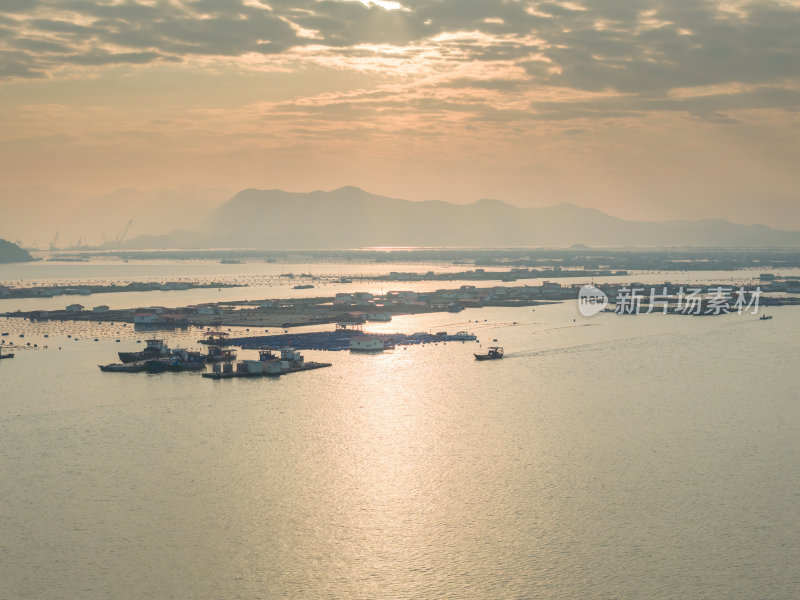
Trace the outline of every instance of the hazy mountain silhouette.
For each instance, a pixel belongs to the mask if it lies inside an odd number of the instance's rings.
[[[117,238],[129,220],[134,220],[122,247],[133,249],[194,248],[341,248],[383,246],[484,246],[563,247],[578,244],[612,247],[631,246],[800,247],[800,232],[779,230],[761,225],[737,225],[721,219],[691,221],[639,222],[612,217],[598,210],[569,204],[535,208],[520,208],[498,200],[485,199],[462,205],[438,201],[415,202],[372,194],[351,186],[327,192],[293,193],[280,190],[243,190],[225,202],[225,191],[186,187],[169,190],[144,191],[120,190],[88,200],[39,188],[0,191],[5,213],[0,223],[0,237],[25,240],[25,245],[48,246],[56,231],[60,231],[56,246],[63,248],[81,239],[95,246],[106,238],[103,248],[117,249]]]
[[[0,238],[0,263],[7,263],[30,262],[35,260],[28,252],[15,244]]]
[[[245,189],[217,208],[194,235],[189,232],[166,236],[158,240],[160,247],[340,248],[384,246],[567,246],[579,243],[597,246],[800,246],[800,232],[778,230],[762,225],[737,225],[721,219],[691,221],[639,222],[615,218],[595,209],[568,204],[539,208],[520,208],[501,201],[484,199],[471,204],[459,205],[438,201],[415,202],[375,195],[354,187],[345,187],[328,192],[293,193],[280,190]],[[136,240],[133,245],[143,247],[140,240]]]

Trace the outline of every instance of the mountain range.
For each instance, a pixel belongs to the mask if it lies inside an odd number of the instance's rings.
[[[455,204],[439,201],[411,201],[375,195],[355,187],[344,187],[331,191],[314,191],[309,193],[248,189],[240,192],[221,205],[196,229],[176,231],[164,236],[140,236],[124,245],[130,248],[233,248],[296,249],[423,246],[474,247],[560,247],[578,244],[609,247],[639,246],[652,247],[676,246],[735,247],[800,247],[800,232],[780,230],[761,225],[738,225],[722,219],[682,220],[656,222],[630,221],[611,216],[595,209],[566,204],[548,207],[522,208],[497,200],[484,199],[470,204]]]
[[[440,201],[412,201],[376,195],[354,187],[304,193],[269,190],[247,189],[232,196],[226,190],[185,187],[151,191],[124,189],[88,199],[34,187],[23,190],[0,190],[0,202],[4,207],[4,218],[0,220],[0,236],[39,248],[89,246],[107,249],[181,249],[214,248],[301,249],[422,246],[475,247],[563,247],[578,244],[606,247],[658,247],[681,246],[714,247],[800,247],[800,232],[776,229],[762,225],[738,225],[722,219],[684,220],[653,222],[623,220],[594,209],[566,203],[547,207],[518,207],[499,200],[484,199],[470,204],[456,204]]]

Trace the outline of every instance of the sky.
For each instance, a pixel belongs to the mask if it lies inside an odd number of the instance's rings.
[[[138,0],[3,0],[0,4],[0,188],[42,187],[83,198],[122,188],[149,190],[194,186],[235,191],[251,187],[304,192],[353,185],[378,194],[415,200],[437,199],[460,203],[495,197],[520,206],[546,206],[566,202],[597,208],[619,217],[644,220],[714,218],[800,230],[800,1],[610,0]],[[13,193],[5,192],[0,202],[12,203]]]

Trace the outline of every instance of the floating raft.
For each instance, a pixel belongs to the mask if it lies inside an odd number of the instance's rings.
[[[386,334],[372,334],[350,329],[346,330],[339,330],[333,331],[297,333],[234,338],[228,339],[228,344],[246,349],[290,347],[300,350],[342,351],[350,349],[350,337],[364,337],[384,340],[388,346],[402,346],[436,342],[457,341],[468,341],[458,335],[418,333],[411,335],[398,333]]]
[[[292,365],[286,370],[282,370],[279,372],[255,372],[239,371],[217,372],[207,372],[202,374],[202,377],[216,380],[221,379],[226,379],[244,377],[248,378],[257,377],[279,377],[280,375],[318,369],[332,366],[331,363],[308,362],[297,365]]]

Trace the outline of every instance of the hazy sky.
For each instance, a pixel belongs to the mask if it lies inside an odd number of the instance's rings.
[[[121,187],[152,189],[188,184],[236,189],[256,187],[306,191],[352,185],[395,197],[469,202],[489,196],[521,205],[548,205],[569,201],[631,219],[719,217],[800,229],[800,1],[605,0],[543,1],[533,0],[177,0],[162,1],[2,0],[0,7],[0,177],[3,187],[43,186],[79,194],[97,194]]]

